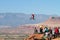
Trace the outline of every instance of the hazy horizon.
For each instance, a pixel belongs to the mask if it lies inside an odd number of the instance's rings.
[[[42,22],[46,20],[49,16],[50,15],[39,14],[35,14],[35,20],[31,20],[31,18],[30,20],[31,14],[18,13],[0,13],[0,25],[6,25],[13,26],[17,26],[27,24],[34,24]],[[52,15],[51,14],[51,16],[52,16]]]

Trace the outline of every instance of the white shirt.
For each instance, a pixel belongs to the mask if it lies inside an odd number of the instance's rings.
[[[46,28],[45,29],[44,27],[43,32],[45,32]]]
[[[54,32],[54,28],[52,31],[52,34],[54,34],[55,30]]]
[[[59,29],[59,34],[60,32],[60,27]]]

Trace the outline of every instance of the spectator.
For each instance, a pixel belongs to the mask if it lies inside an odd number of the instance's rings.
[[[60,35],[60,26],[59,28],[59,37]]]
[[[53,27],[52,30],[52,37],[55,38],[55,32]]]
[[[40,31],[40,33],[43,33],[43,28],[41,26]]]
[[[50,26],[49,29],[50,34],[52,34],[52,30]]]
[[[48,28],[46,26],[45,28],[45,32],[49,32]]]
[[[52,36],[52,35],[49,31],[48,36],[48,40],[51,40]]]
[[[34,29],[34,34],[38,33],[38,31],[36,27]]]
[[[48,39],[49,40],[51,40],[52,36],[52,30],[50,26],[49,28]]]
[[[55,30],[55,37],[57,37],[59,33],[58,27],[56,27]]]

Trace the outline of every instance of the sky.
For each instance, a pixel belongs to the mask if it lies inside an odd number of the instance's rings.
[[[0,13],[24,13],[29,14],[33,13],[38,14],[42,14],[55,15],[60,15],[60,0],[0,0]]]

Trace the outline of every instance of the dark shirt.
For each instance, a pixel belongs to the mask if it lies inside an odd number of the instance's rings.
[[[42,27],[41,29],[40,27],[40,33],[44,32],[43,31]]]
[[[52,30],[50,29],[49,30],[49,31],[52,35]]]

